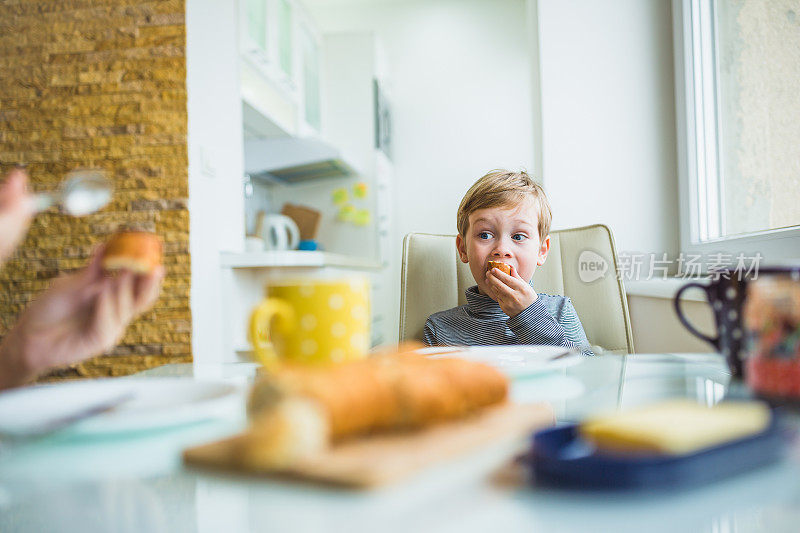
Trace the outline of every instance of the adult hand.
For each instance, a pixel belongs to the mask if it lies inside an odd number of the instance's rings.
[[[148,275],[138,275],[126,270],[110,277],[103,271],[101,265],[103,250],[102,245],[95,253],[89,265],[79,272],[59,279],[26,309],[16,326],[9,332],[0,348],[0,388],[21,385],[49,367],[64,365],[101,354],[116,345],[131,320],[150,307],[157,300],[165,268],[159,267]]]
[[[34,213],[34,205],[33,196],[26,191],[27,181],[27,175],[23,168],[14,168],[7,176],[4,183],[0,187],[0,264],[7,259],[25,235]]]
[[[538,297],[532,286],[519,275],[516,269],[512,265],[511,276],[497,268],[492,268],[486,272],[486,285],[492,298],[497,301],[504,313],[511,317],[515,316],[530,306]]]

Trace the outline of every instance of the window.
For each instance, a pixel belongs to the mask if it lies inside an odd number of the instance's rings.
[[[676,50],[676,82],[681,200],[681,249],[699,252],[760,252],[767,261],[800,258],[800,119],[800,0],[673,0]]]

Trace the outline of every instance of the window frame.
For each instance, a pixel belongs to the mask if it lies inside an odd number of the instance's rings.
[[[719,165],[720,142],[717,134],[719,126],[716,103],[718,95],[717,83],[718,73],[715,57],[717,47],[714,16],[717,0],[672,0],[675,72],[675,87],[679,196],[680,248],[683,253],[704,254],[720,253],[753,255],[759,253],[769,264],[794,263],[800,262],[800,226],[760,231],[742,235],[719,237],[723,231],[724,195],[720,193],[724,185]],[[716,203],[709,201],[713,194],[717,197]],[[701,179],[701,168],[708,179]]]

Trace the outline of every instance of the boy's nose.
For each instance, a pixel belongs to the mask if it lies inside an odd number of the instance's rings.
[[[492,255],[494,257],[512,257],[509,248],[503,243],[499,243],[497,247],[493,250]]]

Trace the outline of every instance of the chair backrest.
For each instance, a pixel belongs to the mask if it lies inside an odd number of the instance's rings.
[[[552,231],[550,251],[545,264],[537,268],[533,281],[536,292],[570,296],[590,343],[607,351],[622,353],[633,353],[633,341],[624,287],[617,275],[617,258],[611,230],[605,225],[598,224],[582,227]],[[467,264],[461,262],[457,253],[454,235],[438,235],[422,233],[410,233],[404,238],[401,281],[400,340],[422,339],[426,318],[436,312],[465,304],[464,290],[475,283]],[[604,263],[608,267],[603,276],[593,276],[590,263],[596,266]]]

